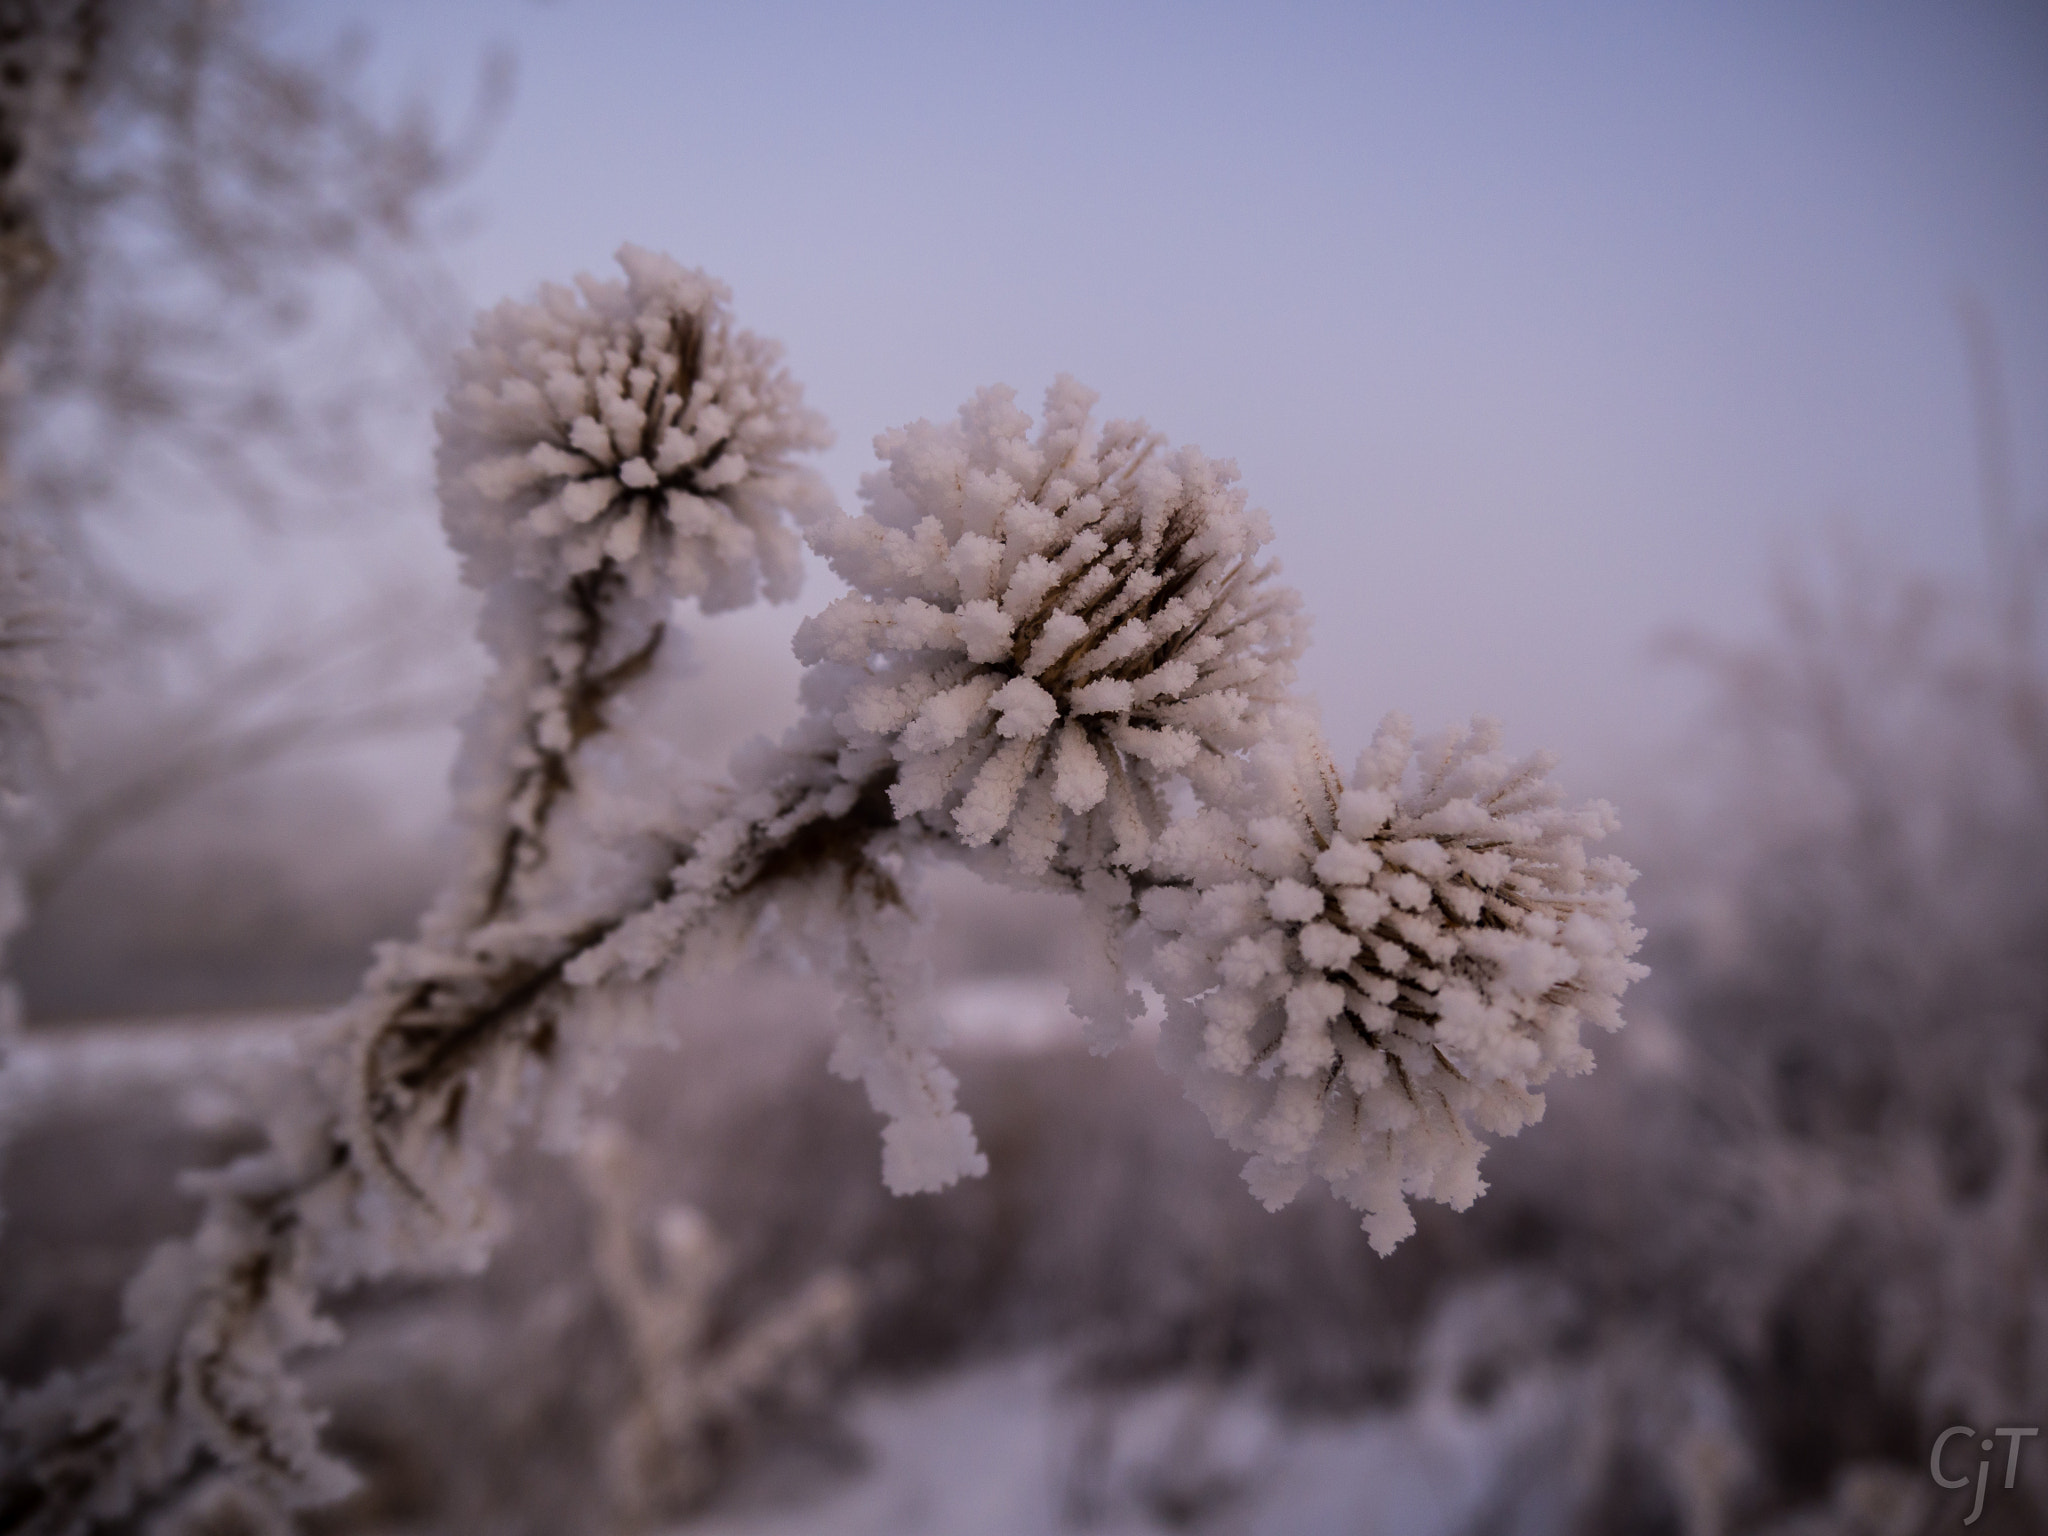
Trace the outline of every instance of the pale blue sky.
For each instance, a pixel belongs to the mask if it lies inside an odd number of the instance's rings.
[[[1103,405],[1236,460],[1317,620],[1307,680],[1347,752],[1391,706],[1432,724],[1476,710],[1503,717],[1512,742],[1562,748],[1574,787],[1607,791],[1678,720],[1690,691],[1645,657],[1652,636],[1674,625],[1753,629],[1774,557],[1813,550],[1831,520],[1851,520],[1906,558],[1962,569],[1981,559],[1969,393],[1954,305],[1966,289],[1986,304],[2005,354],[2023,506],[2048,509],[2048,10],[1987,3],[1136,5],[477,3],[303,2],[294,27],[368,26],[380,82],[458,101],[492,43],[517,54],[517,98],[470,200],[481,220],[457,260],[480,301],[607,265],[624,239],[664,249],[729,281],[741,322],[786,341],[792,367],[840,434],[826,470],[849,502],[878,430],[953,410],[978,384],[1010,382],[1030,406],[1060,370],[1101,390]]]

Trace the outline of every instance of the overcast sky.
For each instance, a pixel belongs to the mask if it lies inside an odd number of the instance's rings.
[[[1753,632],[1774,559],[1815,552],[1832,522],[1852,523],[1899,557],[1964,572],[1982,564],[1973,419],[1956,305],[1970,292],[1991,316],[2006,368],[2021,504],[2039,514],[2048,498],[2048,7],[2023,3],[1407,4],[917,5],[298,1],[293,26],[313,38],[355,19],[371,32],[378,85],[460,103],[492,44],[517,56],[517,96],[469,200],[480,220],[456,260],[480,302],[609,265],[622,240],[658,247],[727,280],[742,324],[784,340],[793,369],[839,432],[826,472],[849,505],[879,430],[951,412],[980,384],[1011,383],[1030,409],[1061,370],[1099,389],[1103,406],[1236,461],[1317,621],[1306,679],[1347,755],[1393,706],[1432,724],[1479,710],[1505,719],[1511,742],[1561,748],[1572,787],[1604,792],[1677,723],[1691,692],[1648,652],[1674,626]],[[822,571],[799,607],[830,596]]]

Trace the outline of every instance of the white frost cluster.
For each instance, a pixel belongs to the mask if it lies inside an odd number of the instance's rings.
[[[1141,867],[1168,814],[1161,790],[1177,774],[1210,791],[1234,777],[1274,703],[1286,694],[1304,632],[1297,601],[1254,556],[1270,535],[1263,514],[1247,511],[1233,466],[1187,448],[1170,451],[1140,422],[1091,423],[1092,392],[1063,376],[1049,391],[1038,433],[1006,387],[983,390],[947,425],[921,421],[877,440],[884,467],[863,481],[864,515],[821,520],[810,541],[853,589],[799,629],[799,659],[854,668],[834,716],[852,776],[894,760],[893,808],[973,847],[999,843],[1022,873]]]
[[[1405,1195],[1439,1199],[1461,1210],[1482,1191],[1478,1131],[1509,1135],[1540,1117],[1544,1100],[1532,1090],[1555,1072],[1583,1073],[1593,1062],[1579,1039],[1581,1020],[1618,1028],[1620,993],[1644,970],[1629,959],[1641,940],[1624,891],[1634,874],[1622,861],[1585,852],[1615,824],[1609,806],[1563,810],[1544,754],[1514,762],[1499,752],[1499,729],[1488,721],[1414,745],[1406,720],[1389,716],[1346,785],[1336,781],[1305,723],[1296,753],[1270,748],[1267,803],[1243,815],[1212,808],[1175,824],[1158,842],[1152,875],[1172,881],[1141,896],[1145,924],[1158,936],[1152,969],[1169,1002],[1164,1048],[1218,1132],[1252,1157],[1245,1176],[1259,1198],[1277,1209],[1314,1173],[1364,1214],[1374,1247],[1386,1253],[1414,1228]]]
[[[453,540],[494,580],[508,550],[518,573],[552,585],[610,562],[642,593],[663,589],[713,612],[747,605],[761,588],[773,600],[792,598],[800,581],[800,543],[783,514],[810,517],[830,502],[813,471],[793,464],[791,455],[829,442],[823,419],[803,406],[800,386],[780,367],[780,345],[731,326],[723,283],[628,243],[617,252],[625,283],[579,277],[577,290],[546,284],[534,304],[506,301],[480,318],[472,346],[456,357],[457,382],[439,419],[443,512]]]

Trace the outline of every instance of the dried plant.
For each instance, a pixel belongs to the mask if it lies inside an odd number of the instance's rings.
[[[897,1193],[936,1189],[987,1166],[935,1047],[918,948],[918,872],[939,857],[1082,900],[1100,944],[1072,991],[1105,1050],[1125,1036],[1145,976],[1167,997],[1167,1057],[1223,1134],[1254,1155],[1247,1178],[1273,1204],[1315,1172],[1362,1209],[1382,1250],[1406,1230],[1408,1195],[1465,1203],[1477,1193],[1478,1132],[1509,1133],[1541,1112],[1537,1084],[1588,1065],[1580,1022],[1610,1026],[1635,968],[1624,865],[1584,855],[1610,813],[1558,811],[1543,759],[1503,760],[1487,727],[1410,750],[1404,727],[1388,726],[1346,785],[1291,680],[1304,629],[1231,467],[1128,422],[1095,423],[1090,392],[1060,379],[1036,428],[1005,389],[982,391],[950,422],[885,435],[860,517],[833,512],[791,456],[822,439],[772,347],[731,328],[719,284],[628,246],[623,284],[591,281],[486,315],[441,422],[443,509],[476,585],[497,673],[470,725],[459,779],[470,854],[413,943],[389,948],[314,1052],[300,1099],[273,1105],[269,1148],[193,1183],[208,1201],[198,1235],[160,1250],[128,1293],[129,1330],[102,1364],[11,1403],[5,1528],[64,1532],[131,1517],[219,1469],[278,1502],[319,1501],[348,1485],[287,1367],[292,1352],[331,1337],[318,1296],[367,1275],[482,1265],[504,1217],[491,1192],[491,1160],[528,1120],[563,1147],[578,1142],[580,1101],[626,1040],[656,1026],[653,985],[773,948],[838,978],[845,1026],[833,1063],[885,1116],[883,1178]],[[793,524],[853,588],[800,631],[805,716],[782,740],[740,754],[726,783],[680,795],[600,750],[684,597],[709,610],[789,589]],[[786,1351],[779,1335],[679,1378],[681,1420]],[[693,1281],[682,1275],[659,1311],[688,1337]]]

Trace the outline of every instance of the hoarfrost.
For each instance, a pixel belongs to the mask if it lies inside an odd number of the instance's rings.
[[[982,390],[946,425],[920,422],[881,437],[861,516],[840,516],[790,455],[826,440],[769,344],[730,327],[721,285],[628,245],[624,284],[585,281],[485,315],[442,418],[441,480],[448,530],[485,597],[484,632],[498,671],[469,728],[459,772],[469,853],[414,943],[389,947],[311,1055],[303,1094],[275,1107],[270,1149],[207,1178],[200,1233],[162,1250],[129,1291],[129,1331],[106,1361],[8,1405],[4,1430],[41,1530],[72,1530],[164,1504],[220,1466],[279,1504],[317,1502],[347,1485],[285,1365],[289,1352],[332,1337],[318,1295],[368,1275],[480,1266],[507,1217],[491,1194],[492,1159],[531,1120],[554,1142],[576,1142],[581,1097],[615,1068],[616,1042],[658,1028],[652,986],[774,945],[835,975],[846,1000],[834,1071],[860,1082],[883,1117],[883,1177],[898,1193],[935,1189],[987,1167],[936,1050],[928,983],[916,953],[918,868],[935,855],[1082,901],[1101,943],[1069,990],[1099,1050],[1125,1038],[1147,976],[1167,1001],[1161,1051],[1272,1206],[1318,1175],[1357,1208],[1381,1252],[1410,1230],[1409,1195],[1465,1205],[1479,1193],[1480,1133],[1510,1134],[1542,1112],[1537,1084],[1588,1065],[1580,1023],[1613,1027],[1634,966],[1626,867],[1584,851],[1613,824],[1608,809],[1562,810],[1543,758],[1509,761],[1486,724],[1416,743],[1396,716],[1344,781],[1292,679],[1306,632],[1299,599],[1258,554],[1271,535],[1226,463],[1167,443],[1139,422],[1094,422],[1092,393],[1061,377],[1036,429],[1006,388]],[[606,707],[646,675],[678,598],[712,611],[795,589],[795,522],[852,590],[799,629],[805,715],[783,739],[740,755],[726,784],[700,792],[592,781],[586,747],[614,727]]]

